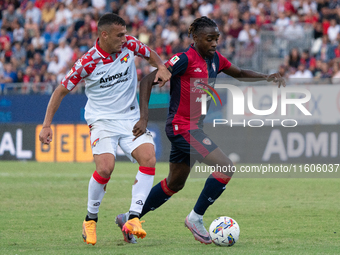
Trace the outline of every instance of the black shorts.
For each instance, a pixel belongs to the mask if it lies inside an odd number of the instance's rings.
[[[168,138],[171,142],[171,150],[169,162],[173,163],[180,163],[184,162],[191,167],[195,164],[196,160],[200,162],[210,153],[215,150],[218,146],[214,143],[202,129],[196,129],[194,130],[189,130],[185,133],[182,133],[174,136],[168,135]]]

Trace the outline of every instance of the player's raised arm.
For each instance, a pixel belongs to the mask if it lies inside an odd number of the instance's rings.
[[[154,85],[158,82],[154,82],[157,72],[157,70],[154,71],[143,78],[140,83],[140,92],[139,96],[140,112],[140,119],[135,125],[132,132],[135,137],[135,139],[145,133],[147,125],[148,119],[148,106],[150,98],[152,87]]]
[[[279,89],[281,86],[281,84],[284,88],[286,86],[285,81],[281,76],[279,73],[276,73],[269,75],[257,72],[250,70],[242,69],[232,64],[231,65],[231,66],[222,70],[225,74],[232,76],[232,77],[242,81],[242,79],[248,78],[252,78],[251,79],[246,81],[254,81],[252,82],[265,80],[269,82],[273,81],[278,84]]]
[[[151,58],[147,59],[150,64],[158,69],[154,79],[154,82],[156,82],[159,80],[160,80],[159,85],[160,87],[164,86],[167,81],[171,78],[171,74],[164,64],[163,63],[163,62],[157,53],[152,50],[151,49],[150,57]]]
[[[39,139],[42,143],[47,144],[48,144],[52,141],[52,137],[53,135],[51,127],[50,127],[54,116],[56,112],[59,107],[62,100],[69,92],[70,91],[63,86],[64,85],[59,85],[55,90],[52,95],[48,104],[42,129],[39,135]]]

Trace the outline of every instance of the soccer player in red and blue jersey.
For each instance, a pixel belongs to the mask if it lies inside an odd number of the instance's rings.
[[[189,28],[189,36],[192,35],[194,42],[185,52],[173,56],[166,64],[172,75],[170,82],[170,100],[169,111],[166,124],[166,135],[171,142],[170,165],[169,176],[153,187],[144,205],[141,216],[159,207],[174,194],[183,188],[192,167],[196,160],[211,166],[220,166],[231,170],[232,162],[218,146],[203,132],[203,117],[201,113],[201,102],[195,98],[201,97],[202,92],[190,79],[201,79],[216,78],[221,71],[237,79],[251,78],[253,82],[264,80],[278,82],[278,87],[286,85],[279,73],[268,75],[242,69],[232,64],[216,50],[216,48],[220,33],[215,22],[207,17],[202,17],[195,20]],[[185,224],[190,230],[196,239],[202,243],[208,244],[212,242],[208,233],[203,224],[203,216],[208,207],[221,195],[234,173],[230,172],[215,172],[209,176],[201,193],[193,209],[185,219]],[[145,132],[148,119],[148,104],[154,79],[156,73],[152,72],[142,80],[140,86],[140,98],[141,118],[136,124],[133,131],[136,138]],[[209,90],[209,86],[202,86]]]

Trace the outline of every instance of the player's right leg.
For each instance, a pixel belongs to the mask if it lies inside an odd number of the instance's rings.
[[[176,193],[184,187],[185,183],[190,172],[190,146],[181,135],[179,135],[171,139],[171,145],[169,174],[167,178],[164,179],[152,188],[148,197],[143,207],[140,217],[141,217],[150,211],[154,210],[170,199],[172,195]]]
[[[142,209],[149,194],[152,187],[155,173],[155,168],[156,160],[153,140],[151,135],[144,134],[144,135],[135,140],[137,147],[131,152],[131,156],[137,161],[139,165],[139,169],[135,178],[135,181],[132,187],[132,198],[127,221],[124,225],[122,229],[126,234],[131,234],[135,235],[139,238],[143,239],[146,235],[145,231],[140,224],[144,221],[139,220]],[[121,145],[126,151],[123,140]],[[123,240],[126,240],[125,235]]]
[[[170,168],[169,172],[168,177],[164,179],[152,188],[148,197],[143,207],[142,213],[141,213],[140,217],[144,216],[147,213],[156,209],[169,200],[172,196],[183,188],[190,172],[190,167],[185,163],[170,163]]]
[[[210,175],[206,181],[203,189],[193,209],[187,217],[185,221],[185,225],[189,228],[195,237],[195,239],[203,243],[208,244],[212,242],[210,238],[209,234],[206,230],[203,224],[203,216],[208,207],[214,203],[220,196],[224,191],[226,187],[232,176],[233,172],[231,171],[222,173],[220,172],[215,172]],[[201,161],[210,166],[221,166],[221,169],[231,169],[232,163],[228,157],[218,147],[212,151]],[[197,235],[197,229],[202,235]]]
[[[96,225],[98,218],[99,207],[101,203],[105,193],[107,184],[110,179],[111,174],[114,168],[115,158],[113,154],[107,153],[98,155],[94,155],[96,166],[96,170],[93,174],[90,180],[88,188],[88,201],[87,210],[88,212],[85,219],[83,223],[83,231],[82,235],[85,242],[92,245],[96,244],[97,239],[96,234]]]
[[[91,126],[91,138],[92,152],[94,156],[94,160],[96,165],[96,169],[93,174],[90,180],[88,187],[88,193],[87,214],[83,223],[83,231],[82,235],[85,242],[92,245],[96,244],[97,239],[96,234],[96,226],[98,218],[99,207],[106,191],[107,183],[109,182],[115,163],[115,159],[116,149],[118,142],[117,137],[113,136],[107,136],[107,133],[102,131],[105,126],[105,122],[97,121],[95,125]]]

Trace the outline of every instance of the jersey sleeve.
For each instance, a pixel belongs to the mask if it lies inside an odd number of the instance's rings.
[[[231,64],[231,62],[226,58],[218,52],[217,52],[219,60],[219,68],[218,73],[219,73],[225,69],[226,69],[230,68]]]
[[[146,45],[139,41],[139,40],[132,36],[127,35],[126,37],[127,41],[127,48],[132,51],[135,53],[133,54],[144,58],[149,58],[151,53],[151,49]]]
[[[168,69],[171,72],[172,76],[181,75],[183,75],[185,72],[187,68],[188,64],[188,57],[183,53],[179,53],[170,58],[165,64],[165,65]]]
[[[85,54],[78,60],[76,62],[69,72],[63,79],[61,82],[62,85],[69,90],[71,90],[83,79],[87,77],[92,73],[95,68],[98,61],[92,59],[92,56],[94,52],[94,50],[91,52],[89,52]]]

